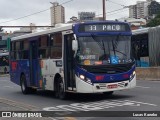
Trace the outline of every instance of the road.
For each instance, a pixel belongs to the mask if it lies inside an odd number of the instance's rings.
[[[101,94],[74,94],[67,100],[60,100],[55,98],[53,92],[47,91],[38,91],[36,94],[24,95],[21,92],[20,86],[17,85],[11,82],[10,83],[9,77],[0,77],[0,98],[6,100],[8,100],[14,102],[14,104],[20,104],[21,106],[25,106],[28,108],[32,108],[32,110],[38,110],[43,111],[41,110],[50,111],[69,111],[73,112],[78,111],[123,111],[160,111],[160,81],[151,81],[137,80],[137,87],[133,89],[129,90],[121,91],[117,91],[111,96],[105,96]],[[110,118],[110,120],[116,120],[114,119],[123,120],[128,120],[128,118]],[[149,120],[153,119],[153,118],[142,118],[139,120]],[[98,119],[93,117],[89,117],[84,119]],[[136,120],[139,118],[133,117],[132,116],[131,120]],[[155,118],[154,119],[155,120],[159,120],[159,118]],[[105,119],[107,118],[101,117],[101,119]],[[81,118],[75,118],[78,119],[83,119]]]

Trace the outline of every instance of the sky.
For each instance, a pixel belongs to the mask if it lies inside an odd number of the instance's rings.
[[[64,6],[65,8],[65,18],[66,22],[69,21],[72,16],[74,16],[78,17],[78,12],[83,12],[81,11],[88,12],[95,12],[97,17],[101,17],[102,15],[102,0],[0,0],[0,26],[9,26],[29,25],[30,23],[34,23],[37,25],[49,25],[51,24],[50,11],[50,7],[52,6],[50,2],[58,2]],[[121,5],[127,6],[137,4],[135,3],[139,0],[107,0],[106,3],[106,19],[109,20],[113,20],[129,16],[129,12],[128,8],[124,9],[121,8],[124,8]],[[47,10],[45,11],[28,17],[24,17],[29,15],[43,10]],[[123,9],[121,10],[114,12],[111,11],[119,10],[118,9]],[[68,1],[70,1],[69,3],[63,4],[64,3]],[[20,18],[23,17],[25,18],[21,19],[18,19],[16,18]],[[10,30],[10,28],[6,29],[4,30]],[[160,0],[155,0],[159,2],[160,2]],[[144,1],[146,0],[142,0],[140,1]],[[17,20],[13,20],[15,19],[17,19]]]

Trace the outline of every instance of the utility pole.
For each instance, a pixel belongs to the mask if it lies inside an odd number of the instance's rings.
[[[106,9],[105,4],[105,0],[102,0],[103,6],[103,19],[105,22],[106,18]]]

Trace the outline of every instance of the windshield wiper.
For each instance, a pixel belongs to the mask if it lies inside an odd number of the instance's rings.
[[[116,51],[118,52],[120,52],[116,50],[118,42],[120,34],[118,34],[116,40],[115,38],[115,43],[114,43],[112,38],[112,45],[114,53],[114,56],[116,56]]]
[[[102,59],[103,61],[106,57],[106,51],[105,47],[103,39],[102,41],[101,39],[102,45],[101,44],[98,40],[97,41],[92,33],[91,35],[92,39],[97,42],[101,49],[103,50],[104,54]]]

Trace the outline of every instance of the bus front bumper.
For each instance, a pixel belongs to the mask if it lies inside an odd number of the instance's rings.
[[[129,80],[119,82],[109,83],[95,83],[92,85],[88,83],[84,82],[84,81],[77,77],[76,78],[76,91],[79,93],[100,93],[104,92],[115,91],[129,89],[134,88],[136,85],[136,74],[133,79],[131,81]]]

